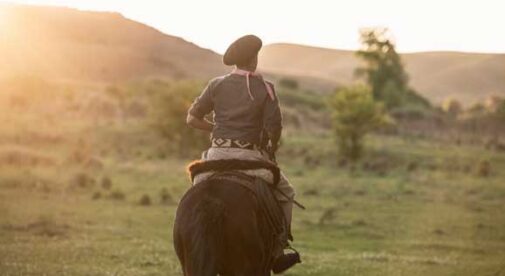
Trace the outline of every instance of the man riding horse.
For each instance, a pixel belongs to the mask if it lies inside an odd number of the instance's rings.
[[[229,74],[212,79],[202,93],[195,100],[188,111],[187,122],[192,127],[210,132],[212,145],[203,155],[203,160],[237,159],[275,162],[275,153],[279,144],[282,130],[282,120],[278,98],[275,93],[273,84],[263,79],[261,75],[255,72],[258,64],[258,53],[262,46],[262,41],[254,35],[247,35],[238,39],[230,45],[223,57],[223,64],[230,66],[235,66],[234,70]],[[295,192],[285,176],[281,172],[280,179],[274,193],[283,211],[288,227],[288,234],[292,218],[292,210]],[[278,254],[274,266],[283,267],[283,271],[300,261],[298,253],[284,253],[282,249]],[[205,119],[206,115],[214,111],[214,118],[213,123]],[[287,239],[284,244],[288,244]]]

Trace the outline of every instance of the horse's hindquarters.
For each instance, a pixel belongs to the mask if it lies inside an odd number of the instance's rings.
[[[218,272],[224,275],[269,275],[269,264],[272,257],[266,245],[271,244],[270,236],[259,221],[258,208],[256,200],[248,190],[230,181],[218,181],[209,180],[191,188],[182,199],[177,210],[174,228],[174,245],[185,275],[196,276],[217,275]]]

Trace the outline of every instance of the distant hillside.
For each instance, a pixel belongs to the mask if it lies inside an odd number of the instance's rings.
[[[224,72],[220,55],[206,49],[201,48],[180,38],[164,34],[150,27],[128,19],[117,13],[95,12],[81,11],[69,8],[29,6],[0,4],[0,54],[2,61],[0,67],[0,78],[16,75],[32,74],[54,79],[89,81],[119,81],[149,77],[174,78],[205,78]]]
[[[128,19],[117,13],[83,11],[67,8],[0,4],[0,79],[22,75],[35,75],[54,80],[105,82],[122,81],[149,77],[174,79],[189,78],[200,78],[205,79],[228,71],[222,64],[220,55],[179,38],[164,34],[151,27]],[[468,104],[491,95],[505,95],[505,55],[440,52],[427,53],[405,54],[403,58],[411,78],[412,84],[419,92],[435,102],[439,102],[448,97],[456,97]],[[353,81],[353,71],[359,63],[353,52],[288,44],[266,45],[260,53],[260,69],[276,80],[281,76],[293,76],[315,91],[332,89],[336,85],[347,84]]]
[[[411,85],[430,100],[436,102],[440,102],[448,97],[455,97],[467,104],[483,99],[491,95],[498,95],[505,96],[505,54],[482,54],[447,52],[427,52],[423,53],[403,54],[402,57],[411,78]],[[360,62],[351,51],[329,49],[289,44],[274,44],[265,46],[261,52],[260,60],[262,68],[272,74],[277,74],[322,80],[324,83],[336,85],[348,84],[354,81],[353,72]]]

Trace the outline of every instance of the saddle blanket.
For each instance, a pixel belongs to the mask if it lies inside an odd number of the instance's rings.
[[[209,150],[203,153],[201,161],[218,160],[227,160],[232,159],[249,160],[264,161],[267,159],[263,157],[259,151],[249,150],[243,150],[231,148],[227,149],[217,148],[210,148]],[[263,180],[268,183],[272,184],[274,181],[274,177],[272,171],[268,169],[262,168],[254,168],[256,169],[240,170],[235,170],[242,173],[243,173],[252,177],[257,177]],[[195,176],[193,180],[193,184],[195,185],[204,181],[217,172],[213,170],[208,170],[210,171],[203,172]]]
[[[235,171],[240,172],[252,177],[257,177],[263,180],[268,183],[272,184],[273,182],[273,175],[271,171],[266,169],[254,169],[252,170],[237,170]],[[195,176],[193,181],[193,185],[196,185],[204,181],[216,173],[218,171],[207,171],[209,172],[204,172],[199,174]]]

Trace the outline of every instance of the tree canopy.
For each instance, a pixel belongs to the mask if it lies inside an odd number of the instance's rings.
[[[383,102],[388,109],[391,109],[409,104],[416,105],[429,106],[429,102],[416,93],[413,89],[409,88],[408,83],[409,79],[402,63],[400,55],[396,52],[394,43],[389,37],[389,33],[387,29],[362,29],[360,32],[362,47],[356,54],[364,61],[365,65],[356,69],[355,74],[356,76],[364,78],[366,82],[370,87],[374,99]]]

